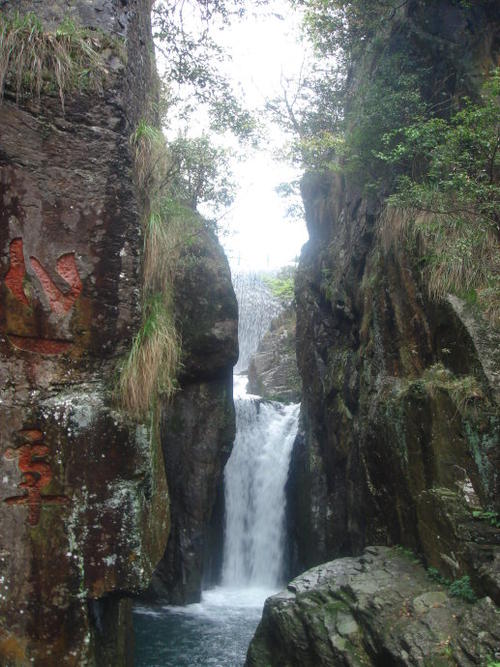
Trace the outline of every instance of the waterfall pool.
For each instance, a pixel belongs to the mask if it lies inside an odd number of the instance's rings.
[[[135,646],[135,667],[240,667],[244,665],[247,649],[260,619],[265,599],[280,589],[284,583],[285,517],[285,487],[292,448],[298,425],[299,405],[281,405],[246,393],[247,379],[245,375],[235,376],[234,391],[236,414],[236,440],[224,474],[225,502],[225,526],[222,575],[222,585],[203,592],[201,603],[180,607],[162,605],[137,605],[134,612]]]
[[[259,588],[234,589],[218,587],[204,592],[202,602],[184,607],[160,606],[137,606],[134,611],[135,645],[135,667],[240,667],[244,664],[248,646],[260,619],[265,598],[277,591]]]

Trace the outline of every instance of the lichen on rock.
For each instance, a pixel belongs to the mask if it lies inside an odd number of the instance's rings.
[[[338,559],[309,570],[292,581],[286,589],[266,601],[262,620],[250,645],[246,662],[246,667],[316,667],[320,665],[385,666],[407,666],[419,664],[433,666],[487,664],[498,656],[500,633],[496,605],[487,597],[472,604],[450,596],[444,587],[432,580],[415,557],[400,550],[381,547],[369,547],[361,557]]]
[[[8,74],[0,114],[2,130],[0,160],[0,462],[2,485],[0,497],[1,570],[0,659],[1,664],[73,665],[124,664],[130,659],[129,638],[131,606],[126,596],[145,588],[164,548],[169,529],[168,498],[161,447],[154,429],[117,409],[112,395],[114,372],[140,324],[141,203],[134,182],[129,136],[141,117],[154,76],[149,1],[135,0],[126,3],[42,2],[16,1],[2,4],[2,18],[33,12],[47,38],[65,20],[103,46],[100,56],[106,68],[106,85],[96,91],[87,86],[65,87],[63,110],[57,87],[42,85],[39,98],[25,90],[16,98],[15,80]],[[119,55],[105,46],[112,43],[120,46]]]

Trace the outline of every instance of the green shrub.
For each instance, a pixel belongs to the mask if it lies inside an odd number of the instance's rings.
[[[289,303],[294,300],[294,281],[293,277],[282,278],[276,277],[277,278],[264,277],[264,282],[269,288],[273,295],[284,302]]]
[[[487,521],[490,525],[500,529],[500,515],[496,511],[492,510],[474,510],[472,513],[473,517],[482,520]]]
[[[449,587],[449,591],[450,595],[454,597],[458,597],[468,602],[475,602],[477,598],[470,584],[470,578],[467,574],[461,578],[453,581]]]
[[[442,576],[440,572],[436,568],[430,567],[427,570],[427,574],[430,579],[446,587],[450,586],[451,582],[450,580]]]

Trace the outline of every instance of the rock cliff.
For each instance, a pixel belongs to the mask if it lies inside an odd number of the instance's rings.
[[[216,531],[219,551],[222,543],[222,515],[217,513],[216,501],[222,488],[223,468],[230,454],[235,434],[235,420],[232,393],[232,369],[238,357],[238,311],[227,260],[214,235],[205,230],[195,237],[183,253],[174,286],[176,311],[183,344],[183,364],[180,379],[180,390],[164,409],[162,442],[171,502],[172,527],[166,552],[154,575],[148,595],[161,598],[178,605],[199,601],[204,574],[204,565],[211,560],[212,531]]]
[[[154,79],[149,0],[85,2],[0,2],[3,19],[32,12],[40,35],[65,21],[68,49],[77,48],[81,29],[92,50],[99,54],[101,85],[94,87],[83,82],[91,73],[83,60],[77,73],[80,83],[63,91],[55,69],[44,71],[39,98],[34,88],[16,93],[16,78],[8,74],[0,116],[0,562],[0,664],[5,665],[120,665],[130,661],[130,595],[145,588],[164,549],[169,527],[168,500],[161,445],[147,424],[137,423],[117,408],[112,398],[117,362],[127,351],[140,322],[141,203],[135,188],[129,137],[146,110]],[[52,63],[62,68],[64,49]]]
[[[340,555],[358,553],[367,544],[404,544],[423,555],[427,563],[452,578],[469,573],[478,590],[499,600],[498,562],[499,530],[473,516],[473,510],[499,508],[498,334],[478,312],[454,295],[435,302],[429,298],[418,269],[419,258],[408,251],[402,243],[385,243],[383,218],[384,198],[363,194],[353,175],[309,174],[301,182],[310,239],[303,251],[296,281],[298,362],[303,382],[301,428],[294,451],[289,488],[301,569]],[[436,52],[430,57],[438,69],[445,61],[438,54],[446,40],[447,68],[458,70],[464,48],[478,70],[484,63],[495,62],[495,34],[498,16],[488,2],[470,12],[450,1],[435,3],[407,3],[402,31],[408,27],[407,40]]]

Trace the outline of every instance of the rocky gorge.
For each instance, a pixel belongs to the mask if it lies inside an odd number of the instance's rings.
[[[498,324],[498,212],[482,200],[480,212],[488,215],[488,233],[480,257],[494,266],[484,285],[471,280],[463,290],[450,287],[441,273],[442,290],[435,287],[436,233],[448,213],[426,211],[411,219],[421,181],[412,184],[408,201],[393,198],[410,173],[420,179],[437,145],[433,132],[466,123],[450,111],[457,100],[481,101],[485,82],[499,62],[499,8],[494,1],[427,0],[307,3],[309,25],[328,32],[320,47],[339,29],[335,21],[314,23],[314,10],[346,11],[341,26],[353,25],[356,48],[343,44],[347,60],[342,116],[354,149],[345,140],[333,161],[330,136],[323,129],[302,150],[327,148],[327,163],[307,165],[300,186],[308,234],[294,278],[294,295],[282,306],[256,274],[233,274],[213,228],[184,196],[161,189],[173,169],[164,157],[160,94],[151,27],[152,0],[0,1],[0,383],[0,666],[121,666],[134,664],[132,609],[134,602],[158,607],[199,603],[204,589],[221,581],[225,522],[223,479],[236,434],[232,371],[248,371],[250,395],[240,396],[241,442],[258,446],[260,467],[247,458],[231,491],[238,519],[238,568],[252,570],[248,554],[264,540],[249,539],[248,516],[257,515],[280,540],[260,558],[259,573],[273,573],[271,584],[292,577],[281,593],[269,597],[245,661],[249,667],[339,665],[497,667],[500,663],[500,336]],[[467,147],[466,192],[474,178],[470,145],[484,134],[477,108],[456,143]],[[483,141],[481,189],[498,183],[498,131],[495,148]],[[421,135],[405,116],[417,96],[425,111],[439,109]],[[293,444],[287,482],[268,495],[268,481],[287,471],[290,449],[275,462],[279,443]],[[472,257],[473,276],[480,275],[472,231],[452,262]],[[450,247],[474,216],[468,209],[440,243]],[[417,133],[416,158],[403,143],[384,153],[384,145],[406,136],[405,127]],[[446,155],[440,157],[454,188],[459,188],[460,159],[449,170]],[[279,521],[268,521],[271,511],[258,500],[279,498]],[[371,83],[386,85],[374,97]],[[286,531],[286,554],[279,551]]]

